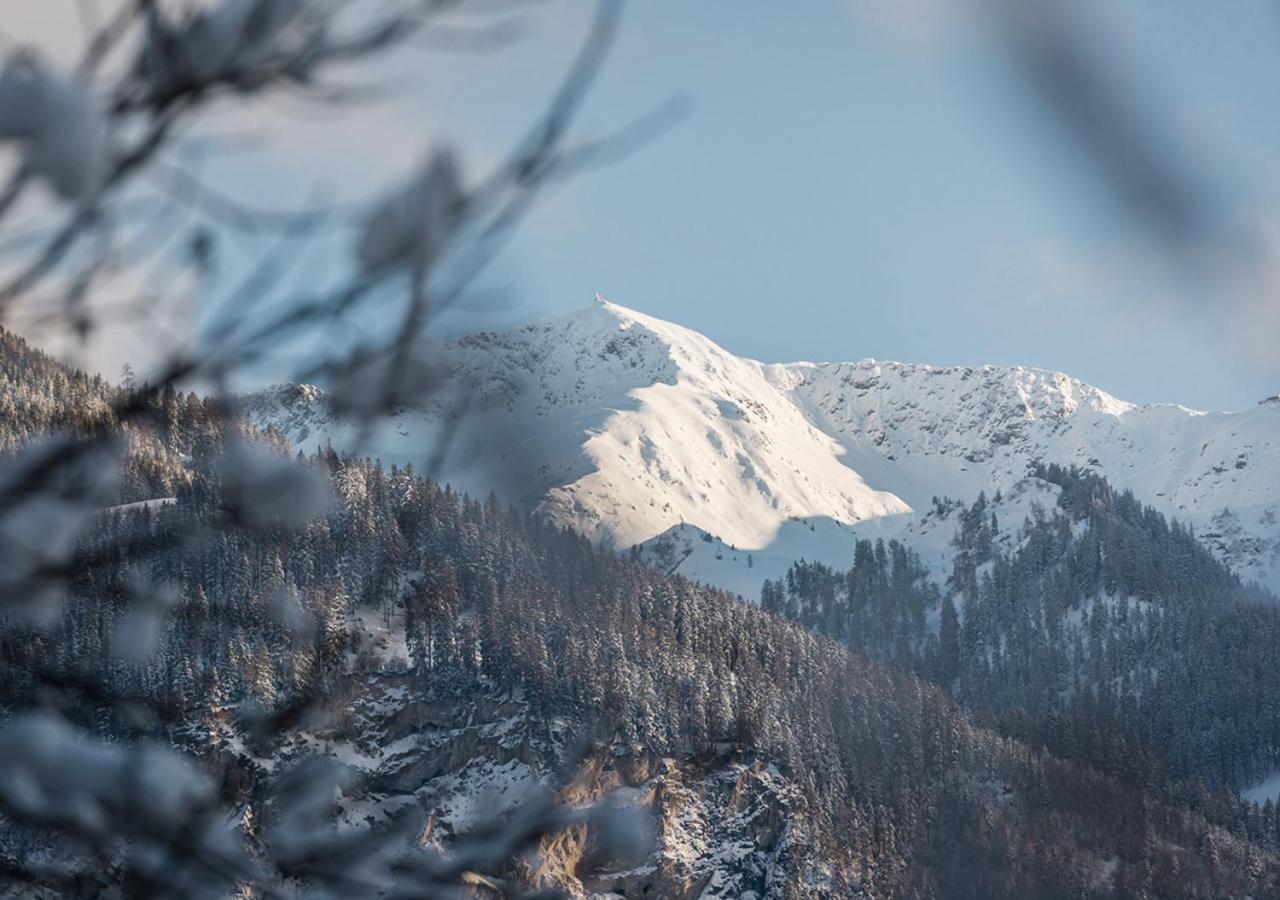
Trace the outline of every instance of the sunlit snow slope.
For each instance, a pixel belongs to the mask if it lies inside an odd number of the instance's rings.
[[[438,476],[462,488],[483,493],[493,486],[507,499],[538,507],[553,519],[620,548],[668,534],[679,547],[680,570],[749,594],[800,555],[846,565],[854,533],[902,537],[919,543],[930,558],[942,555],[953,528],[926,518],[933,496],[972,500],[981,491],[1029,497],[1024,481],[1031,461],[1091,466],[1153,505],[1191,524],[1244,577],[1280,587],[1280,403],[1270,402],[1241,413],[1203,413],[1176,406],[1135,406],[1061,374],[1021,368],[950,368],[875,362],[770,365],[734,356],[696,332],[600,300],[582,311],[499,334],[476,334],[440,350],[456,394],[397,414],[364,450],[391,462],[422,467],[451,409],[467,408]],[[353,446],[357,430],[329,415],[322,393],[308,386],[282,386],[251,397],[250,411],[260,423],[272,422],[300,446]]]

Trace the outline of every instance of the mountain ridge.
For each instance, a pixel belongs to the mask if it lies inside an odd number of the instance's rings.
[[[480,332],[441,346],[439,362],[452,389],[417,408],[396,411],[368,450],[392,463],[420,459],[461,396],[470,410],[441,477],[472,491],[495,488],[508,499],[537,508],[557,523],[619,548],[645,543],[679,528],[694,528],[718,540],[715,550],[764,551],[784,542],[792,555],[797,521],[817,535],[816,521],[834,523],[809,557],[845,561],[854,530],[895,536],[917,521],[935,497],[972,498],[1015,488],[1035,462],[1091,467],[1163,511],[1190,523],[1245,579],[1280,586],[1280,472],[1262,463],[1280,456],[1280,405],[1267,404],[1239,413],[1205,412],[1174,404],[1132,404],[1060,372],[1020,366],[938,366],[883,361],[767,363],[736,356],[696,331],[599,299],[585,309],[500,332]],[[327,439],[346,447],[354,431],[328,411],[321,391],[275,388],[249,397],[246,410],[258,424],[272,424],[305,449]],[[707,564],[685,572],[732,589],[747,589],[764,575]]]

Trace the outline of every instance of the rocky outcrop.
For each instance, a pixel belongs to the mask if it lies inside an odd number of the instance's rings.
[[[556,888],[573,897],[671,898],[832,897],[823,885],[830,875],[804,835],[803,799],[785,774],[770,762],[722,744],[715,755],[684,759],[599,743],[577,757],[571,755],[578,724],[565,719],[551,732],[535,730],[521,698],[492,697],[454,703],[430,699],[413,674],[373,671],[354,675],[336,725],[325,730],[299,733],[275,749],[272,758],[243,758],[244,769],[264,775],[290,760],[321,752],[352,768],[360,776],[338,797],[339,827],[381,827],[408,816],[417,839],[442,846],[493,819],[515,814],[536,792],[552,786],[571,808],[606,801],[645,825],[643,839],[620,845],[606,823],[575,827],[544,839],[516,872],[476,873],[466,887],[467,897],[500,897],[503,884],[520,883],[531,889]]]

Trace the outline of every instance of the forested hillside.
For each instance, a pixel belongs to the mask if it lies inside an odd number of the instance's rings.
[[[184,397],[185,426],[173,429],[162,397],[150,424],[131,429],[130,439],[157,444],[183,475],[163,482],[175,502],[104,511],[83,543],[71,597],[52,630],[9,621],[0,635],[3,708],[10,715],[35,701],[33,673],[59,672],[63,713],[107,738],[140,732],[174,743],[220,777],[239,840],[254,848],[272,819],[271,788],[284,762],[331,754],[358,774],[335,792],[335,826],[402,830],[405,851],[419,843],[448,843],[479,820],[459,811],[483,806],[524,781],[555,783],[567,765],[583,774],[564,795],[574,801],[620,787],[626,802],[654,813],[657,844],[640,861],[609,855],[591,828],[541,842],[537,855],[476,876],[477,895],[516,885],[641,897],[1261,897],[1280,892],[1275,824],[1223,792],[1156,793],[1144,768],[1078,765],[1047,752],[1034,728],[1021,740],[999,735],[909,668],[938,680],[944,653],[927,626],[934,594],[906,603],[915,582],[907,555],[863,547],[853,573],[831,595],[865,598],[860,607],[815,606],[803,569],[780,609],[847,641],[852,632],[892,637],[879,662],[721,592],[657,572],[499,503],[466,498],[403,469],[322,452],[299,462],[329,482],[335,502],[303,527],[244,529],[227,520],[226,485],[212,455],[226,422]],[[949,682],[963,700],[1020,673],[992,648],[1006,621],[994,612],[949,625],[958,646],[983,648],[990,662],[976,669],[957,652]],[[171,612],[145,654],[119,643],[117,623],[136,614],[129,587],[140,579],[170,586]],[[13,825],[0,842],[8,866],[66,849],[54,837]],[[979,546],[964,570],[978,585],[972,601],[1012,615],[990,592],[997,578]],[[119,860],[105,860],[77,876],[76,892],[92,897],[114,881]],[[291,725],[265,743],[255,725],[265,716]],[[226,523],[215,541],[183,540],[215,522]],[[50,425],[73,418],[51,398]],[[47,384],[28,384],[26,396],[56,397]],[[307,697],[322,716],[292,715]],[[981,540],[978,514],[962,540]]]
[[[1089,472],[1049,465],[1031,473],[1057,488],[1057,503],[1006,532],[983,496],[960,515],[954,568],[945,590],[929,582],[914,555],[898,544],[858,543],[852,569],[843,573],[815,564],[797,565],[783,581],[764,585],[764,607],[798,620],[873,657],[896,662],[936,682],[1011,735],[1112,771],[1138,774],[1146,780],[1195,777],[1216,785],[1239,788],[1275,770],[1280,760],[1280,607],[1269,593],[1242,585],[1188,530]]]
[[[129,385],[128,389],[64,366],[13,333],[0,328],[0,450],[11,455],[33,440],[59,433],[81,436],[101,434],[126,438],[127,448],[120,482],[114,486],[114,497],[120,504],[172,496],[179,488],[193,483],[188,464],[193,455],[208,460],[223,448],[228,421],[216,404],[193,393],[179,393],[168,385],[161,391],[148,391],[146,385]],[[113,407],[129,394],[132,389],[148,408],[146,417],[122,422]],[[271,429],[264,429],[259,436],[262,441],[281,447],[286,445]]]

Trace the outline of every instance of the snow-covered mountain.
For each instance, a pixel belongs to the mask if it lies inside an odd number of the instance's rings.
[[[1238,413],[1205,413],[1173,405],[1133,405],[1059,373],[1016,367],[940,367],[883,362],[766,364],[735,356],[696,332],[598,299],[585,310],[500,333],[480,333],[440,348],[452,391],[419,408],[401,410],[360,449],[393,463],[423,465],[457,409],[467,409],[437,476],[474,492],[497,488],[507,499],[537,507],[556,521],[620,548],[642,543],[692,575],[754,596],[760,583],[800,556],[847,565],[854,534],[902,536],[941,566],[954,525],[931,511],[933,497],[972,498],[1002,492],[1012,516],[1052,497],[1025,478],[1033,461],[1090,466],[1159,509],[1188,523],[1245,578],[1280,587],[1280,401]],[[298,445],[356,447],[358,428],[333,416],[320,390],[297,385],[273,388],[249,398],[248,411],[260,424],[273,423]]]

